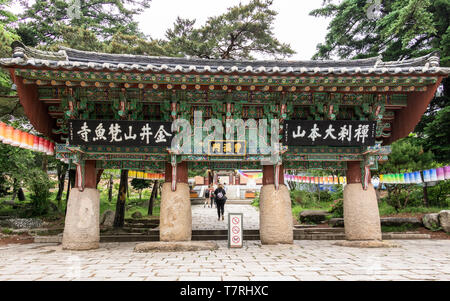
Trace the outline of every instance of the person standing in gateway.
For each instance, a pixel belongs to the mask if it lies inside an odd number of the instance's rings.
[[[215,199],[217,210],[218,216],[218,221],[222,215],[222,220],[224,220],[224,207],[227,197],[225,196],[226,192],[225,191],[222,184],[219,184],[217,189],[214,191]]]

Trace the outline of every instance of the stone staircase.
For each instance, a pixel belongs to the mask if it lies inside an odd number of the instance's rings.
[[[118,230],[114,229],[101,229],[100,242],[127,242],[150,241],[159,241],[159,220],[155,219],[151,220],[147,219],[126,219],[124,227]],[[333,228],[323,227],[323,228],[307,225],[295,225],[293,230],[294,240],[345,240],[345,235],[344,228]],[[228,230],[223,229],[217,230],[192,230],[192,240],[196,241],[219,240],[228,240]],[[383,233],[383,240],[396,239],[429,239],[430,235],[417,232],[391,232],[389,233]],[[259,230],[255,229],[244,230],[244,240],[260,240],[260,235]],[[61,242],[62,235],[56,236],[39,236],[35,237],[35,242]]]

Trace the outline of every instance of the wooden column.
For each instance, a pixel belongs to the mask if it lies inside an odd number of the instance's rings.
[[[263,181],[262,185],[266,185],[275,184],[275,167],[272,165],[263,165]],[[279,175],[278,180],[279,178],[279,184],[284,184],[284,169],[282,164],[279,169]]]
[[[96,161],[94,160],[87,160],[85,161],[84,170],[84,188],[94,188],[94,190],[97,186],[97,176]],[[75,182],[75,187],[78,187],[79,182],[79,178],[77,175]]]
[[[182,162],[177,164],[176,177],[178,178],[176,179],[177,183],[188,183],[188,171],[187,162]],[[165,182],[169,182],[169,184],[172,180],[172,166],[170,163],[166,163],[165,170]]]
[[[347,164],[347,173],[346,171],[347,182],[348,184],[357,183],[361,183],[361,172],[360,161],[348,161]]]

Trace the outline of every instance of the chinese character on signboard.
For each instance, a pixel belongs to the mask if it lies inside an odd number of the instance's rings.
[[[376,121],[324,121],[302,120],[290,120],[284,122],[284,135],[283,144],[289,146],[312,146],[316,145],[339,146],[371,146],[375,145]]]

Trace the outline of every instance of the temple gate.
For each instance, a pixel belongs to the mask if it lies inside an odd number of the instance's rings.
[[[64,249],[89,249],[99,247],[99,195],[96,187],[98,171],[109,169],[147,170],[165,172],[165,182],[162,189],[160,228],[160,241],[185,241],[191,239],[192,223],[187,170],[216,170],[263,169],[263,183],[260,198],[260,235],[262,244],[293,243],[293,231],[290,196],[284,181],[284,170],[332,169],[346,172],[348,182],[344,191],[344,216],[346,239],[351,240],[381,240],[381,228],[375,192],[370,180],[370,170],[376,169],[379,161],[387,159],[390,143],[407,135],[412,131],[426,109],[442,79],[450,73],[449,68],[439,68],[439,56],[434,53],[419,58],[397,62],[384,62],[379,58],[327,61],[240,61],[155,57],[96,53],[64,48],[57,52],[44,52],[13,42],[13,58],[0,60],[0,65],[9,70],[25,112],[35,129],[56,143],[56,156],[77,170],[76,187],[70,192],[63,242]],[[215,119],[223,124],[223,141],[207,139]],[[176,135],[184,131],[185,137],[176,148],[171,144]],[[230,121],[235,121],[236,131],[229,130]],[[268,120],[267,127],[261,127],[260,120]],[[256,132],[259,141],[251,139]],[[174,126],[177,119],[185,122]]]

